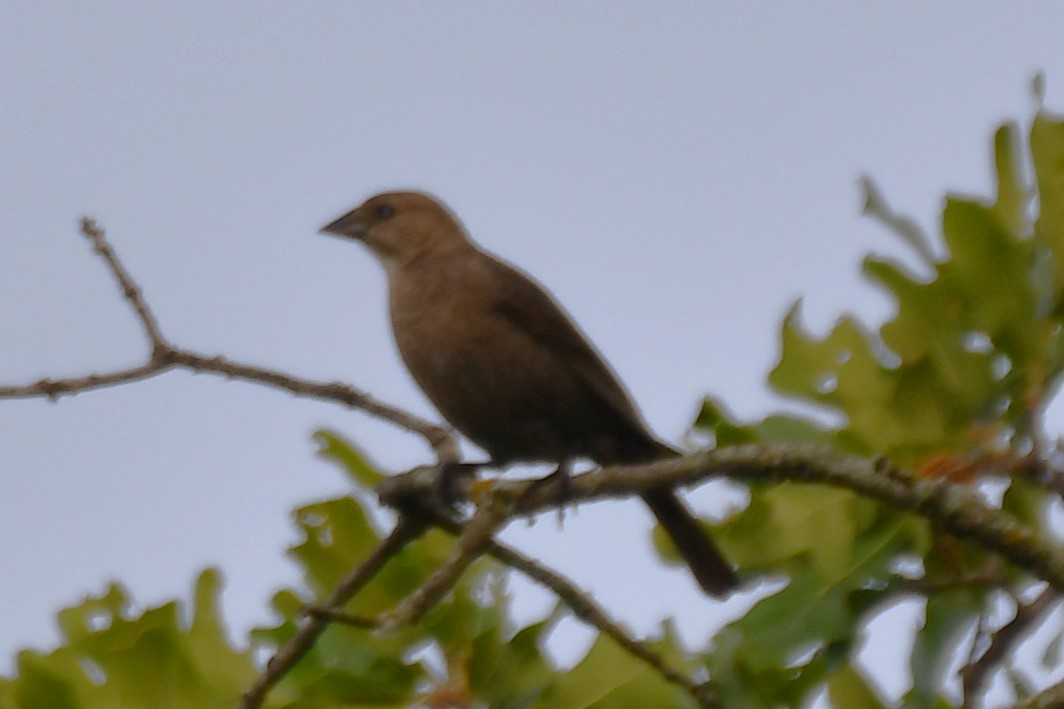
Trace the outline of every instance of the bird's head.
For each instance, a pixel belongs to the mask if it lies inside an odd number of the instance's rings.
[[[429,195],[417,192],[388,192],[371,197],[358,207],[321,228],[319,232],[359,240],[366,244],[389,272],[397,266],[415,263],[424,258],[450,253],[457,249],[469,248],[470,243],[462,226],[447,208]]]

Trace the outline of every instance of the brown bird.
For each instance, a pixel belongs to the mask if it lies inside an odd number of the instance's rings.
[[[413,378],[449,423],[490,454],[493,464],[540,461],[555,462],[564,471],[572,459],[588,458],[600,464],[644,463],[679,454],[652,436],[618,379],[582,333],[546,291],[521,272],[477,248],[453,214],[431,196],[415,192],[395,192],[376,195],[320,230],[325,233],[356,239],[367,245],[384,267],[388,279],[390,316],[398,349]],[[685,559],[701,588],[713,596],[725,596],[739,584],[736,576],[713,542],[671,489],[664,488],[647,491],[643,498]]]

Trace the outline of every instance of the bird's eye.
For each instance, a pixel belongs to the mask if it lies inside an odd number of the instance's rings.
[[[390,204],[382,204],[377,207],[374,212],[377,219],[382,220],[386,220],[390,218],[394,215],[395,211],[394,207]]]

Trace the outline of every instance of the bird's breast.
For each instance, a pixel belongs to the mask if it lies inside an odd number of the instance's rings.
[[[400,354],[413,378],[446,420],[499,461],[559,459],[566,456],[568,434],[559,423],[559,407],[576,398],[576,382],[551,352],[539,346],[534,339],[501,316],[492,298],[490,284],[477,284],[475,280],[441,284],[421,283],[412,288],[391,288],[390,305],[393,332]],[[568,415],[580,415],[573,406]]]

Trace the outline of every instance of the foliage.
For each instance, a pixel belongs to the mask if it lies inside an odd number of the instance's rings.
[[[198,580],[189,623],[182,622],[180,604],[173,602],[137,613],[119,585],[59,614],[65,643],[52,653],[20,652],[15,679],[0,680],[0,709],[112,709],[122,707],[177,709],[231,709],[258,674],[251,657],[270,654],[294,633],[302,607],[324,596],[382,540],[370,517],[370,505],[352,496],[305,505],[294,512],[304,540],[288,551],[303,571],[305,590],[285,589],[275,594],[272,604],[278,623],[252,631],[251,650],[231,647],[218,608],[220,573],[209,569]],[[689,696],[606,638],[600,638],[574,668],[560,672],[542,651],[543,641],[566,611],[559,607],[544,618],[519,628],[513,622],[501,567],[481,559],[465,574],[456,589],[414,626],[389,635],[333,623],[312,649],[272,692],[264,706],[273,708],[406,707],[419,700],[430,706],[462,706],[474,700],[484,706],[532,709],[566,706],[696,706]],[[347,606],[348,613],[366,616],[383,612],[419,585],[453,551],[453,540],[434,531],[402,550]],[[363,457],[336,435],[320,431],[321,452],[341,465],[366,492],[377,479]],[[658,641],[658,651],[682,661],[676,640],[667,635]]]
[[[1029,142],[1037,189],[1026,184],[1018,128],[1003,125],[993,138],[998,192],[994,200],[948,197],[942,213],[943,253],[936,258],[934,246],[913,221],[892,212],[874,186],[866,180],[866,210],[909,244],[918,259],[915,269],[875,255],[864,259],[864,273],[896,301],[896,315],[875,334],[847,315],[823,338],[803,331],[796,306],[783,322],[781,358],[768,379],[777,391],[828,412],[843,424],[826,430],[798,417],[776,416],[746,427],[733,422],[718,403],[707,400],[696,424],[715,435],[718,445],[784,440],[828,440],[837,448],[868,456],[880,456],[921,476],[977,486],[994,479],[1003,489],[1001,507],[1048,535],[1047,506],[1056,496],[1037,484],[1050,473],[1052,450],[1048,450],[1041,415],[1056,390],[1064,362],[1064,124],[1042,114],[1034,120]],[[855,657],[864,627],[902,598],[913,598],[911,576],[941,584],[940,592],[925,592],[924,626],[917,632],[911,658],[913,685],[904,702],[911,707],[947,706],[945,669],[958,654],[958,638],[991,614],[1001,586],[1029,584],[985,551],[935,532],[928,523],[841,490],[792,485],[754,487],[750,504],[718,533],[728,553],[746,569],[786,574],[790,583],[764,598],[718,634],[706,661],[729,706],[793,705],[826,686],[832,697],[845,693],[847,707],[882,707]]]
[[[804,331],[796,305],[783,320],[780,360],[768,379],[778,392],[831,414],[834,427],[794,415],[774,415],[755,423],[737,423],[720,403],[707,399],[694,425],[723,446],[760,442],[815,441],[864,456],[881,457],[920,476],[999,492],[986,500],[1047,535],[1053,455],[1041,419],[1064,370],[1064,123],[1042,113],[1033,122],[1025,155],[1017,126],[1005,125],[995,134],[996,196],[989,200],[949,197],[942,212],[942,244],[937,246],[910,220],[893,212],[872,184],[866,181],[866,210],[912,248],[915,264],[873,256],[864,260],[864,274],[898,304],[895,315],[875,332],[846,315],[822,338]],[[954,706],[958,682],[946,672],[958,655],[958,638],[990,622],[996,604],[1032,582],[985,550],[942,533],[925,520],[828,486],[776,483],[751,486],[748,505],[716,528],[714,534],[747,578],[765,580],[751,609],[722,629],[696,657],[685,656],[667,626],[654,642],[657,651],[682,672],[707,674],[726,707],[799,706],[820,693],[835,705],[861,709],[887,705],[858,656],[867,625],[904,599],[923,598],[924,618],[910,653],[912,686],[903,700],[906,707]],[[575,667],[559,670],[541,648],[564,607],[522,627],[513,620],[502,567],[481,559],[466,572],[456,589],[415,625],[387,635],[335,623],[267,698],[268,707],[403,707],[419,701],[427,706],[556,707],[694,707],[692,698],[602,634]],[[210,569],[200,574],[186,622],[179,602],[138,611],[118,584],[58,614],[64,643],[50,653],[20,652],[15,677],[0,680],[0,709],[124,707],[231,707],[258,673],[252,658],[268,655],[294,634],[303,606],[324,596],[381,541],[366,501],[345,497],[306,505],[294,513],[303,540],[288,551],[304,573],[302,588],[280,590],[271,601],[277,622],[254,630],[247,647],[232,647],[218,611],[220,573]],[[421,583],[455,548],[451,538],[434,531],[405,548],[353,599],[346,611],[365,616],[384,613]],[[342,465],[360,491],[370,491],[381,475],[349,443],[322,431],[322,454]],[[1020,694],[1027,690],[1014,672],[1009,677]]]
[[[181,624],[178,604],[174,602],[136,613],[125,591],[113,584],[105,593],[59,613],[59,624],[66,643],[47,655],[24,649],[18,656],[17,680],[0,680],[0,707],[65,709],[79,707],[231,707],[247,682],[253,681],[256,672],[247,654],[234,650],[228,643],[216,604],[220,581],[217,571],[207,570],[197,580],[191,622]]]

